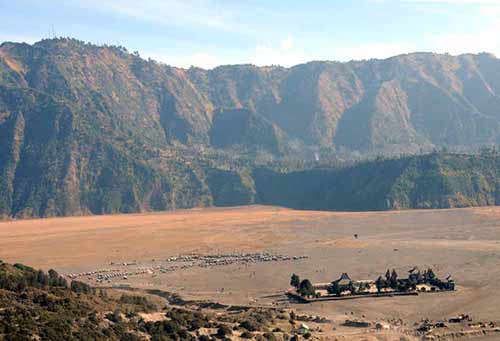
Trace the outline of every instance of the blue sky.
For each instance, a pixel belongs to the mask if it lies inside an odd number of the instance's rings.
[[[384,58],[398,54],[417,51],[447,52],[453,54],[488,51],[500,55],[500,0],[318,0],[314,1],[246,0],[0,0],[0,41],[23,41],[31,43],[50,36],[54,33],[58,36],[69,36],[99,44],[121,44],[131,51],[138,50],[143,57],[149,57],[171,65],[186,67],[193,65],[209,68],[222,64],[252,63],[259,65],[278,64],[288,66],[312,60],[334,60],[345,61],[353,59]]]

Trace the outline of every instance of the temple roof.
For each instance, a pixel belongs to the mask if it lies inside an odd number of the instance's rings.
[[[339,285],[347,285],[352,281],[348,274],[346,273],[342,273],[341,277],[336,281]]]

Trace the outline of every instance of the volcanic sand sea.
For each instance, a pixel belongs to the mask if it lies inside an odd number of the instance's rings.
[[[341,322],[346,314],[374,319],[402,318],[409,323],[425,318],[439,319],[460,313],[468,313],[481,320],[500,320],[500,207],[379,212],[331,212],[301,211],[269,206],[245,206],[247,207],[196,209],[154,213],[38,219],[0,222],[0,259],[9,262],[18,262],[46,269],[53,268],[64,273],[92,270],[109,266],[110,262],[136,261],[154,263],[172,256],[189,253],[212,254],[224,252],[258,252],[265,251],[290,255],[308,255],[309,259],[276,263],[258,263],[245,266],[236,264],[211,268],[194,268],[163,274],[131,277],[116,282],[144,288],[156,288],[180,293],[183,297],[215,300],[223,303],[268,305],[277,304],[272,297],[287,289],[291,272],[315,282],[328,282],[339,277],[342,272],[347,272],[354,279],[373,279],[393,267],[401,276],[406,276],[406,271],[415,265],[421,268],[432,267],[440,277],[453,276],[459,287],[458,291],[450,293],[426,294],[415,297],[381,298],[317,303],[309,305],[291,304],[299,313],[318,314]]]

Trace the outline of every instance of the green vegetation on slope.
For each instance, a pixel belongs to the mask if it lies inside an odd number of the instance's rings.
[[[173,68],[127,52],[123,47],[97,46],[72,39],[60,38],[29,44],[2,43],[0,50],[0,217],[35,217],[144,211],[209,206],[259,203],[278,204],[301,208],[356,210],[496,204],[496,168],[483,158],[466,162],[463,156],[440,157],[435,164],[425,158],[373,161],[342,169],[318,169],[284,174],[266,169],[253,169],[263,164],[273,169],[291,169],[292,160],[309,162],[317,155],[323,160],[357,160],[366,156],[425,152],[445,146],[455,150],[476,150],[479,146],[498,144],[500,133],[498,59],[488,54],[453,56],[425,53],[416,53],[387,59],[345,63],[313,62],[289,68],[245,65],[223,66],[210,70]],[[476,179],[467,177],[470,169],[475,169]]]
[[[257,194],[257,201],[266,204],[281,205],[301,209],[362,211],[372,210],[467,207],[498,204],[500,200],[500,153],[486,153],[478,155],[434,153],[426,155],[405,157],[396,159],[378,159],[357,164],[345,168],[308,170],[288,173],[281,173],[265,169],[256,169],[253,173]]]
[[[277,324],[289,326],[288,317],[284,312],[271,308],[267,309],[253,308],[238,310],[225,310],[226,306],[220,305],[220,310],[215,313],[203,310],[202,307],[218,306],[217,304],[206,302],[184,301],[176,295],[156,290],[149,290],[150,295],[134,290],[127,294],[113,289],[94,288],[82,282],[72,281],[70,285],[55,271],[50,269],[48,273],[20,264],[11,265],[0,261],[0,341],[40,340],[44,341],[67,340],[126,340],[130,341],[161,340],[201,340],[205,341],[223,339],[227,336],[243,336],[277,340],[288,340],[288,336],[283,332],[275,328]],[[143,313],[154,313],[156,319],[149,321]],[[166,300],[155,298],[149,295],[160,296]]]
[[[240,172],[228,171],[212,168],[207,170],[207,184],[211,191],[215,206],[230,206],[245,205],[255,203],[255,192],[253,180],[248,172]]]

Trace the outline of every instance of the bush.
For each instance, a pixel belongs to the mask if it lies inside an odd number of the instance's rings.
[[[311,283],[307,278],[300,283],[298,291],[302,296],[311,296],[315,295],[315,291]]]
[[[106,319],[107,319],[112,322],[116,323],[120,323],[122,320],[121,316],[121,312],[117,309],[112,313],[110,313],[106,314]]]
[[[266,332],[268,333],[264,333],[263,336],[266,340],[271,341],[277,341],[277,340],[274,334],[270,332]]]
[[[290,282],[290,285],[294,286],[292,287],[298,288],[300,284],[300,279],[298,275],[294,274],[292,274]]]
[[[93,288],[87,284],[79,281],[72,281],[71,284],[71,291],[75,292],[76,293],[93,294],[94,292]]]
[[[257,331],[261,328],[260,327],[257,323],[257,322],[250,320],[246,320],[240,323],[240,327],[241,327],[251,332]]]
[[[232,330],[226,325],[220,325],[218,328],[217,333],[217,337],[224,339],[226,336],[231,335],[232,335]]]
[[[251,339],[253,338],[253,334],[251,332],[247,331],[243,332],[240,336],[242,338],[247,339]]]
[[[141,310],[146,312],[156,310],[157,306],[147,300],[147,298],[143,296],[131,295],[122,295],[120,298],[120,303],[124,304],[128,304],[136,306],[138,306]]]

